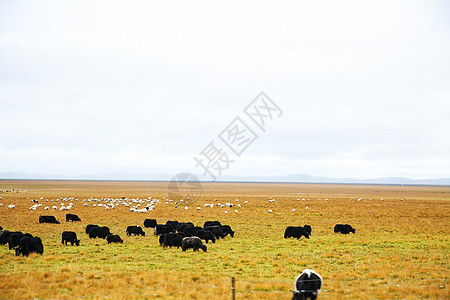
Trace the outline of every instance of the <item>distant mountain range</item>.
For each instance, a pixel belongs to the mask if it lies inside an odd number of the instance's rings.
[[[217,179],[217,181],[255,182],[262,182],[317,183],[360,184],[383,184],[406,185],[450,185],[450,178],[428,179],[416,179],[401,177],[383,177],[368,179],[346,178],[335,178],[314,176],[302,174],[290,174],[292,175],[274,176],[223,176]],[[0,172],[0,179],[53,180],[120,180],[131,181],[135,180],[142,181],[170,181],[175,174],[171,175],[161,173],[147,174],[114,173],[106,174],[84,175],[66,175],[44,174],[18,173],[12,172]],[[210,177],[196,174],[200,181],[211,181]]]

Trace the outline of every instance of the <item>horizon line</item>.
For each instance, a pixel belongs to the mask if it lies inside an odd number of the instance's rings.
[[[221,180],[212,181],[202,180],[193,180],[189,182],[212,183],[243,183],[276,184],[305,184],[338,185],[366,185],[389,186],[431,186],[450,187],[450,184],[409,183],[372,183],[338,182],[321,182],[281,181],[249,181],[241,180],[243,181]],[[90,181],[113,182],[165,182],[169,183],[172,180],[138,180],[104,179],[17,179],[19,178],[12,179],[4,178],[0,178],[0,181],[81,181]]]

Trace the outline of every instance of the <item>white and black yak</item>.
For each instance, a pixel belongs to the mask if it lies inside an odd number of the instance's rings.
[[[323,281],[321,276],[316,272],[310,269],[304,269],[298,276],[295,281],[294,286],[295,284],[295,291],[290,290],[293,294],[292,300],[315,300],[319,294],[321,290]]]

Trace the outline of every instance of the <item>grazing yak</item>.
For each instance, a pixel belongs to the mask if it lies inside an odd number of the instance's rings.
[[[100,227],[96,226],[98,227],[92,227],[89,232],[89,238],[96,238],[98,237],[104,239],[109,235],[111,234],[111,233],[108,227],[104,226],[105,227]]]
[[[157,224],[157,223],[156,219],[145,219],[144,222],[144,227],[147,228],[155,228]]]
[[[138,235],[145,236],[145,233],[140,226],[128,226],[126,230],[126,231],[127,236],[136,235],[134,236]]]
[[[60,224],[60,222],[56,220],[57,219],[53,216],[40,216],[39,219],[39,223],[47,223]]]
[[[8,240],[7,240],[10,234],[14,232],[7,231],[9,230],[5,230],[1,232],[0,237],[0,245],[6,245],[8,242]],[[15,232],[18,233],[23,233],[21,232]]]
[[[208,230],[212,232],[214,235],[216,239],[222,238],[222,240],[225,236],[225,235],[222,230],[221,226],[207,226],[203,228],[205,229],[203,230]]]
[[[200,230],[204,230],[203,229],[202,227],[195,226],[197,227],[186,227],[183,232],[184,232],[184,234],[188,237],[193,236],[197,236],[197,232]]]
[[[306,224],[306,225],[303,226],[303,227],[305,231],[308,235],[311,235],[312,229],[312,227],[311,226]]]
[[[159,224],[155,226],[154,231],[154,235],[159,235],[173,232],[175,230],[169,225],[163,225]]]
[[[71,243],[72,247],[75,243],[76,246],[79,246],[80,242],[80,239],[77,239],[77,236],[75,232],[71,231],[64,231],[62,234],[62,239],[61,243],[66,245],[66,247],[68,243]]]
[[[215,243],[216,239],[211,231],[207,230],[198,230],[195,236],[196,236],[203,240],[207,243],[209,242],[207,241],[213,241],[211,242]]]
[[[99,225],[96,225],[90,224],[86,226],[85,230],[86,234],[89,234],[89,231],[94,227],[99,227]]]
[[[185,250],[192,248],[194,251],[198,251],[200,249],[202,249],[205,253],[207,250],[207,246],[204,245],[199,237],[184,237],[182,241],[182,251],[187,251]]]
[[[66,215],[66,222],[72,221],[73,222],[77,221],[81,221],[81,220],[77,215],[68,213]]]
[[[177,221],[168,220],[165,225],[171,226],[173,229],[174,232],[178,227],[179,225],[179,222]]]
[[[175,229],[179,232],[184,232],[184,230],[188,227],[195,227],[195,225],[191,222],[181,222],[183,223],[179,223],[177,228]]]
[[[306,299],[314,300],[316,299],[321,290],[322,284],[322,277],[318,273],[314,271],[309,269],[305,269],[296,279],[294,285],[295,283],[295,291],[290,290],[293,294],[292,300],[308,300]]]
[[[233,231],[229,225],[223,225],[221,226],[222,232],[223,232],[225,236],[230,235],[232,237],[234,237],[235,232]]]
[[[309,235],[308,234],[302,226],[288,226],[286,229],[284,234],[284,238],[289,238],[293,237],[298,239],[302,237],[303,236],[308,239],[309,239]]]
[[[106,238],[106,239],[108,243],[108,244],[113,243],[123,243],[123,241],[120,237],[119,235],[108,235]]]
[[[21,239],[19,244],[15,251],[16,256],[23,255],[23,256],[27,256],[31,253],[43,254],[44,250],[43,243],[42,245],[42,240],[38,237],[32,237],[26,236]]]
[[[21,232],[13,232],[8,236],[7,241],[9,250],[10,250],[18,246],[20,242],[23,237],[32,237],[32,235],[28,233],[24,234]]]
[[[355,233],[355,230],[351,225],[347,224],[336,224],[334,228],[334,232],[337,233],[345,234],[349,234],[350,232]]]
[[[187,236],[183,233],[168,233],[164,235],[164,238],[162,242],[162,246],[165,247],[169,246],[168,247],[172,248],[172,246],[178,247],[176,248],[182,247],[182,243],[183,239]]]

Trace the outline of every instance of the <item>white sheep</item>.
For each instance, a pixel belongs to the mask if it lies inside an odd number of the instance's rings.
[[[9,207],[7,208],[11,209],[15,208],[15,205],[11,204],[7,206]]]
[[[273,211],[274,210],[270,209],[269,208],[268,213],[272,213]]]

